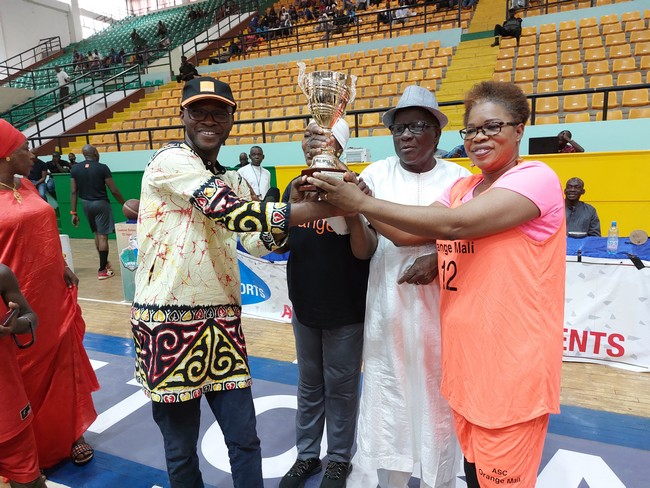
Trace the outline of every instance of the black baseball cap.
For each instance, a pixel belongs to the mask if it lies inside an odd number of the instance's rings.
[[[181,107],[184,108],[195,102],[200,100],[211,99],[217,100],[231,106],[236,110],[237,105],[235,101],[230,87],[228,84],[211,77],[199,77],[186,82],[182,94]]]

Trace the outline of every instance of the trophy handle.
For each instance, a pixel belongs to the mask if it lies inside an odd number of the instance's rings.
[[[299,68],[298,79],[298,85],[301,90],[301,91],[307,95],[306,86],[306,82],[305,84],[306,78],[305,74],[306,68],[306,64],[302,61],[297,63]]]
[[[350,96],[348,102],[348,104],[350,104],[355,100],[356,96],[356,88],[357,76],[352,74],[348,74],[347,76],[348,76],[350,81],[348,87],[349,85],[349,90]]]

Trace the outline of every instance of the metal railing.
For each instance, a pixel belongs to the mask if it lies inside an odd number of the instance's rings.
[[[26,124],[34,124],[36,133],[28,137],[33,147],[38,147],[44,142],[59,137],[67,130],[66,125],[67,120],[78,120],[73,116],[82,112],[84,121],[93,115],[89,109],[100,102],[104,108],[108,108],[108,96],[112,93],[119,91],[126,97],[128,90],[140,88],[142,84],[139,65],[134,65],[116,73],[114,68],[105,68],[97,71],[106,76],[87,82],[83,76],[72,79],[68,85],[71,89],[68,96],[62,100],[58,88],[50,90],[18,106],[17,108],[29,107],[33,113],[27,116],[15,119],[10,118],[6,119],[13,125],[19,127]],[[61,104],[69,102],[82,102],[71,110],[67,110],[64,116]],[[48,100],[53,99],[53,104],[39,107],[38,101],[42,99]],[[57,127],[58,136],[44,134],[45,130]],[[53,110],[59,110],[55,117],[50,116]],[[90,95],[100,95],[90,101]]]
[[[0,81],[11,75],[25,71],[26,67],[30,66],[36,62],[46,58],[52,54],[62,50],[60,36],[44,38],[39,41],[39,44],[16,55],[11,57],[0,63]]]
[[[116,144],[118,152],[124,144],[131,144],[135,143],[146,144],[148,149],[156,149],[154,142],[160,141],[153,136],[154,131],[173,129],[183,129],[182,124],[143,128],[137,128],[126,130],[118,130],[65,134],[46,138],[56,140],[60,151],[63,147],[62,141],[78,137],[85,137],[86,143],[90,143],[90,138],[96,136],[111,135],[115,137],[115,141],[103,144]],[[526,96],[531,100],[531,112],[530,125],[536,125],[535,121],[538,115],[536,112],[537,100],[550,97],[565,97],[570,95],[591,94],[603,93],[602,121],[606,121],[608,112],[608,101],[611,94],[636,89],[650,89],[650,83],[641,84],[594,88],[534,94]],[[271,122],[280,121],[304,120],[306,125],[311,116],[308,114],[304,115],[277,117],[271,117],[241,121],[236,121],[234,125],[261,124],[262,133],[258,135],[251,135],[261,139],[255,142],[270,142],[267,138],[271,135],[269,131]],[[374,109],[352,110],[347,113],[353,118],[354,122],[351,126],[351,133],[355,137],[359,137],[360,123],[360,116],[365,114],[386,112],[387,108],[378,108]],[[147,133],[146,140],[132,141],[128,140],[128,133]],[[463,100],[440,102],[443,112],[445,107],[450,107],[463,105]],[[230,140],[241,136],[231,135]],[[32,142],[38,138],[30,137]]]

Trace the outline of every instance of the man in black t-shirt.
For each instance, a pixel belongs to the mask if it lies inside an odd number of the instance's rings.
[[[46,185],[47,173],[47,166],[45,162],[40,159],[41,158],[36,157],[33,165],[28,176],[28,178],[36,187],[39,193],[43,199],[47,201],[46,194],[47,190]]]
[[[322,486],[343,487],[352,468],[350,461],[355,434],[363,343],[363,329],[369,260],[373,250],[355,248],[354,243],[360,233],[372,233],[361,216],[334,218],[346,223],[347,230],[340,229],[332,219],[323,219],[291,228],[289,235],[290,254],[287,269],[288,288],[293,307],[292,322],[295,336],[299,374],[296,428],[297,461],[280,482],[279,488],[301,487],[306,479],[321,471],[320,447],[325,419],[327,423],[328,462]],[[307,162],[314,154],[309,150],[322,147],[320,143],[326,139],[314,124],[307,128],[303,145]],[[333,129],[335,153],[339,157],[349,137],[348,125],[342,118]],[[282,200],[290,201],[291,183],[285,191]],[[316,198],[316,193],[302,193],[302,198]]]
[[[46,184],[47,191],[54,197],[56,198],[55,185],[54,179],[52,176],[53,174],[68,173],[70,172],[70,167],[68,162],[61,159],[61,154],[57,151],[52,152],[52,159],[46,163],[47,170],[49,174]]]
[[[518,47],[522,31],[522,18],[515,17],[516,9],[510,9],[506,19],[502,25],[496,24],[494,30],[495,39],[491,47],[499,46],[501,37],[515,37]]]
[[[106,189],[107,187],[118,202],[123,205],[125,200],[113,181],[112,174],[108,166],[99,162],[99,153],[95,147],[89,144],[84,146],[82,150],[85,160],[75,165],[71,171],[71,207],[72,223],[76,228],[80,222],[77,213],[77,196],[81,199],[84,213],[88,220],[92,231],[95,235],[95,242],[99,257],[98,279],[103,280],[111,277],[115,274],[111,269],[108,260],[109,248],[107,235],[115,231],[112,211]]]

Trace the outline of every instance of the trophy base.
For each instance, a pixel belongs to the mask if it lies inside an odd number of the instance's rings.
[[[311,167],[307,169],[301,171],[301,175],[306,176],[312,176],[316,172],[326,173],[328,175],[336,178],[342,180],[347,170],[337,168],[317,167]],[[298,186],[299,191],[317,191],[318,189],[314,185],[308,184]]]

